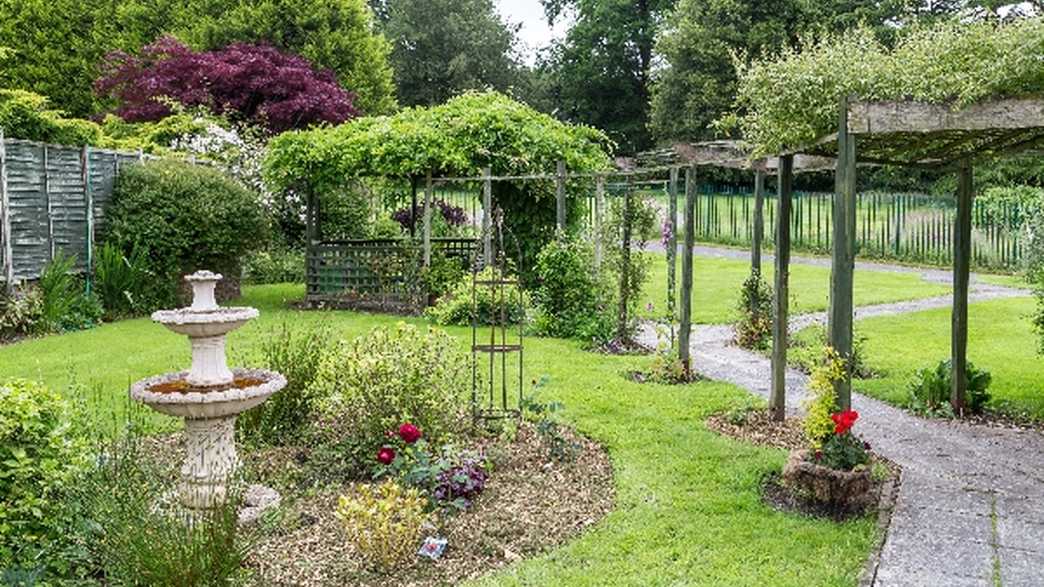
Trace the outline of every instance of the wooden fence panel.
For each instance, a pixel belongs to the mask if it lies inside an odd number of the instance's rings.
[[[7,187],[10,221],[10,232],[13,272],[13,279],[18,280],[36,277],[40,269],[50,260],[50,247],[48,205],[45,191],[46,185],[44,167],[44,146],[8,141],[6,149]]]
[[[76,270],[86,270],[91,256],[91,249],[105,228],[104,211],[112,196],[115,178],[121,167],[143,161],[141,153],[116,152],[97,149],[44,144],[36,142],[4,138],[0,163],[0,190],[7,205],[0,217],[6,216],[6,223],[0,227],[0,251],[6,251],[10,244],[10,260],[4,252],[0,252],[0,281],[6,281],[8,274],[13,282],[36,279],[49,261],[60,251],[76,257]]]

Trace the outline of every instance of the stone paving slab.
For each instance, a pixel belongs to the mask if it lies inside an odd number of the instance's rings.
[[[1044,582],[1042,575],[1044,571],[1044,553],[1009,548],[1001,546],[998,550],[1000,565],[1000,577],[1002,585],[1006,587],[1040,587]]]

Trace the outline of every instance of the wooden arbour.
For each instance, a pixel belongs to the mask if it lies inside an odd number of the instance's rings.
[[[972,206],[973,202],[972,169],[976,162],[1040,148],[1044,143],[1044,98],[1002,99],[977,103],[958,110],[949,105],[909,101],[863,101],[853,98],[844,98],[840,101],[838,131],[822,137],[811,145],[797,150],[807,155],[837,158],[835,199],[834,232],[828,322],[829,342],[850,365],[853,339],[853,282],[855,247],[855,206],[858,163],[865,163],[952,170],[957,172],[957,212],[954,229],[953,295],[951,348],[952,376],[951,403],[958,414],[964,409],[967,388],[966,373]],[[840,409],[851,407],[851,369],[847,367],[843,380],[836,385]]]
[[[754,226],[751,255],[751,271],[760,273],[764,230],[764,188],[766,176],[777,175],[777,207],[775,231],[774,306],[772,362],[772,382],[769,401],[773,417],[781,421],[785,415],[785,378],[787,362],[787,327],[789,316],[790,222],[793,194],[793,177],[795,173],[834,170],[837,160],[830,156],[790,153],[775,157],[751,159],[751,148],[739,141],[720,140],[691,143],[676,143],[670,147],[639,154],[632,166],[671,166],[668,216],[672,226],[677,226],[675,203],[677,169],[684,167],[686,171],[686,202],[683,210],[685,242],[683,247],[679,344],[679,358],[688,372],[691,361],[689,343],[691,332],[691,298],[693,277],[695,178],[697,167],[716,167],[750,171],[754,173],[755,201],[753,220]],[[668,270],[673,270],[677,246],[673,235],[667,251]]]

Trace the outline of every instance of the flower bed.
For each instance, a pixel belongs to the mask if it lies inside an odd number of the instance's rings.
[[[426,585],[454,584],[555,547],[595,523],[611,510],[614,499],[611,464],[602,447],[569,431],[562,432],[580,448],[570,462],[549,460],[545,441],[532,425],[522,424],[513,443],[485,440],[474,449],[485,453],[494,464],[482,490],[465,509],[444,508],[433,511],[421,534],[446,539],[448,543],[444,553],[437,561],[414,556],[388,570],[367,563],[346,539],[344,528],[336,513],[340,496],[346,492],[346,485],[331,485],[314,492],[283,489],[286,505],[274,526],[266,532],[248,561],[257,583],[268,585],[317,585],[324,584],[387,585],[395,584]],[[254,460],[264,461],[260,472],[275,486],[304,468],[302,452],[284,450],[255,455]]]

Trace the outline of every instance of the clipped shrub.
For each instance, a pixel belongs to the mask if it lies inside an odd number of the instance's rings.
[[[827,346],[823,348],[820,362],[811,372],[808,387],[808,394],[804,402],[806,414],[802,422],[802,428],[811,447],[818,449],[834,434],[835,426],[832,416],[837,410],[837,399],[834,385],[844,377],[844,361],[834,348]]]
[[[593,251],[587,243],[577,239],[557,239],[545,245],[538,255],[535,270],[537,285],[531,294],[536,308],[536,316],[533,329],[539,335],[564,338],[576,338],[597,344],[605,342],[612,337],[616,319],[615,304],[613,297],[614,286],[595,274]]]
[[[0,383],[0,567],[7,567],[20,558],[27,558],[59,539],[64,523],[63,501],[86,465],[86,449],[69,428],[69,407],[58,394],[38,383],[15,379]]]
[[[175,305],[181,274],[205,268],[226,273],[227,280],[234,281],[238,276],[235,270],[240,260],[264,245],[269,227],[257,196],[217,170],[171,161],[160,161],[125,167],[117,179],[112,199],[106,211],[108,224],[105,241],[123,247],[126,252],[143,245],[148,251],[149,271],[154,274],[147,297],[150,308]]]
[[[429,442],[444,443],[462,431],[466,425],[471,385],[471,363],[456,340],[441,330],[433,329],[425,333],[414,326],[401,322],[394,326],[377,327],[365,336],[336,344],[323,357],[310,393],[322,398],[319,432],[325,436],[326,450],[351,471],[369,466],[389,431],[396,430],[406,420],[421,428]]]
[[[405,488],[390,479],[377,485],[355,484],[348,493],[340,497],[336,514],[343,524],[349,542],[366,561],[384,570],[391,570],[397,565],[406,563],[415,553],[420,544],[422,527],[428,519],[424,511],[426,501],[416,488]]]
[[[948,359],[939,362],[934,368],[927,368],[919,370],[910,385],[910,404],[913,410],[929,416],[946,417],[954,417],[954,412],[950,402],[952,386],[952,361]],[[991,374],[987,371],[978,369],[969,361],[966,366],[967,391],[966,406],[970,413],[980,414],[991,397],[988,388],[992,380]]]
[[[440,298],[435,306],[428,308],[425,315],[440,325],[470,325],[474,316],[480,325],[499,324],[503,321],[509,324],[518,324],[526,319],[529,298],[523,293],[520,299],[518,285],[505,285],[503,289],[479,285],[475,289],[475,298],[473,303],[473,279],[471,274],[465,273],[459,277],[452,289]],[[487,268],[478,273],[476,279],[489,281],[498,277],[493,268]]]
[[[326,323],[295,328],[285,321],[279,328],[268,333],[263,337],[260,345],[261,363],[264,367],[282,374],[287,378],[287,386],[261,405],[242,414],[237,418],[237,432],[241,440],[249,443],[275,445],[283,445],[298,438],[317,408],[316,387],[312,385],[316,378],[325,351],[333,342],[332,328]]]
[[[98,297],[105,311],[105,318],[110,320],[142,313],[148,305],[145,297],[152,275],[148,267],[148,255],[144,246],[133,246],[129,254],[125,254],[121,247],[109,242],[98,248],[94,257],[93,291]]]
[[[260,251],[248,256],[244,265],[244,282],[252,284],[303,283],[305,279],[305,260],[303,252],[291,250],[277,250]]]
[[[769,347],[771,340],[771,331],[774,317],[773,298],[772,288],[762,277],[759,271],[753,271],[742,286],[740,298],[737,305],[740,318],[735,327],[736,344],[743,348],[754,350],[764,350]]]

